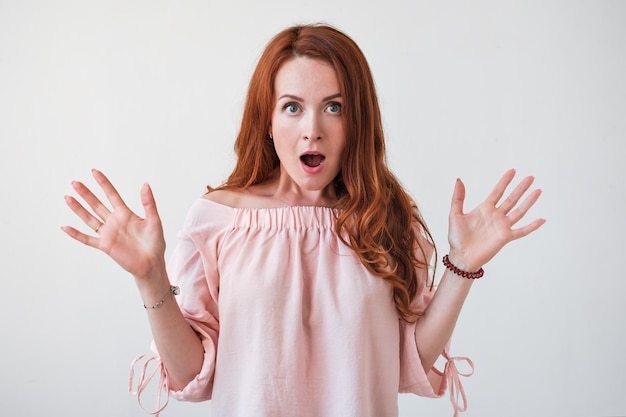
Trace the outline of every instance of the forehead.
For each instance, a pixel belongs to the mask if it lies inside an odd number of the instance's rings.
[[[295,57],[287,61],[281,66],[276,75],[274,88],[276,96],[279,97],[283,94],[289,94],[301,96],[327,96],[331,94],[336,94],[340,92],[339,81],[335,70],[328,62],[318,59],[306,57]]]

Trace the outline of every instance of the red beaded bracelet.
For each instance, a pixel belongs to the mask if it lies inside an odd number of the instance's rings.
[[[484,274],[484,269],[480,268],[477,272],[469,272],[461,270],[450,262],[447,254],[443,258],[443,264],[452,272],[465,278],[472,279],[476,279],[481,278]]]

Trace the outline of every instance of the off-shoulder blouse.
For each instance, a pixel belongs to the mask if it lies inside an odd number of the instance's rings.
[[[211,416],[218,417],[318,417],[322,416],[361,417],[393,417],[398,415],[398,393],[407,392],[429,397],[441,397],[451,382],[454,396],[462,392],[454,362],[449,359],[443,373],[434,369],[427,372],[422,367],[415,338],[415,324],[401,320],[395,308],[390,285],[367,270],[353,251],[344,244],[335,230],[336,211],[330,208],[307,206],[272,208],[235,208],[199,198],[190,209],[168,264],[168,273],[172,284],[181,287],[176,299],[185,317],[202,340],[204,348],[204,364],[199,374],[183,390],[169,392],[175,399],[193,401],[210,400]],[[162,388],[168,392],[167,374],[156,353],[140,359],[155,362],[160,371]],[[425,285],[415,300],[427,304],[432,294]],[[146,366],[142,372],[136,394],[140,395],[148,380]],[[425,282],[427,270],[419,270]],[[453,401],[456,410],[463,409]]]

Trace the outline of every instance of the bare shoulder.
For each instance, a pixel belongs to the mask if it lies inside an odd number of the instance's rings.
[[[234,208],[267,208],[284,206],[284,202],[276,201],[273,197],[271,184],[259,184],[250,187],[244,190],[238,189],[220,189],[209,192],[202,197],[205,199],[220,204]]]
[[[242,204],[245,204],[245,192],[239,190],[221,189],[211,191],[205,194],[202,198],[216,203],[235,208],[242,207]]]

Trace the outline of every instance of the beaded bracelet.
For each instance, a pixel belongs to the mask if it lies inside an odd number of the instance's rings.
[[[177,286],[173,286],[171,285],[168,291],[162,299],[157,302],[154,306],[150,307],[149,307],[144,304],[144,308],[147,309],[157,309],[161,307],[163,305],[170,294],[175,296],[180,294],[180,288]]]
[[[465,278],[472,279],[476,279],[481,278],[484,274],[484,269],[482,268],[475,272],[469,272],[461,270],[450,262],[447,254],[443,258],[443,264],[451,271],[456,274]]]

